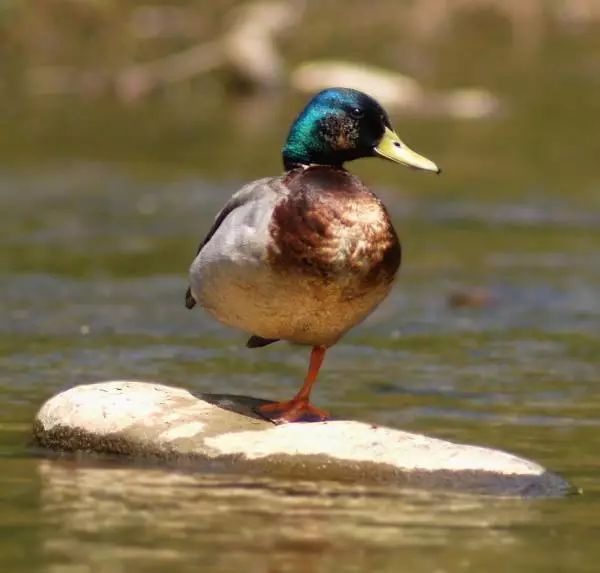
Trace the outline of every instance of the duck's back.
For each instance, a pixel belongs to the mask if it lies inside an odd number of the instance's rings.
[[[343,169],[314,166],[295,169],[278,178],[265,179],[246,186],[224,209],[225,215],[202,247],[191,268],[191,287],[195,299],[220,321],[264,338],[278,338],[300,343],[331,345],[350,328],[365,318],[388,293],[400,262],[400,246],[387,213],[379,199],[355,177]]]

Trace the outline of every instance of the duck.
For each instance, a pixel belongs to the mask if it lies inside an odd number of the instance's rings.
[[[389,294],[401,263],[401,245],[387,210],[376,194],[344,167],[347,162],[361,158],[378,157],[418,170],[439,174],[441,170],[434,162],[410,149],[399,137],[392,127],[388,114],[374,98],[356,89],[333,87],[321,91],[312,97],[292,124],[282,151],[284,173],[250,182],[233,195],[218,214],[198,249],[189,271],[190,284],[184,299],[189,310],[197,305],[218,321],[250,335],[245,346],[255,349],[282,341],[311,347],[308,370],[300,389],[289,401],[265,402],[254,408],[256,414],[276,424],[327,421],[330,414],[311,403],[310,396],[327,351],[351,329],[363,321]]]

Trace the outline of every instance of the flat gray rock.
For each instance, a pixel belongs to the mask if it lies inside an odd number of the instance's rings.
[[[209,394],[195,395],[183,389],[147,382],[112,381],[79,386],[56,395],[45,403],[37,414],[34,425],[34,440],[42,447],[65,452],[89,452],[161,459],[169,462],[189,464],[201,471],[229,471],[309,480],[326,479],[364,483],[387,483],[411,487],[452,490],[502,495],[543,496],[565,495],[571,488],[566,481],[535,463],[498,450],[454,443],[385,427],[345,420],[305,424],[274,425],[255,415],[252,408],[264,401],[247,397]]]

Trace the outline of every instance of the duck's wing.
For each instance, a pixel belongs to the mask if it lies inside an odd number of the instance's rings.
[[[196,252],[196,257],[202,249],[210,240],[223,222],[229,214],[243,203],[238,200],[238,195],[236,193],[218,214],[206,236],[200,243]],[[195,306],[196,302],[191,291],[191,287],[188,287],[185,296],[185,305],[188,309],[192,309]]]
[[[200,243],[195,256],[197,256],[214,235],[226,218],[235,210],[253,200],[261,198],[270,193],[280,194],[284,192],[284,188],[281,177],[269,177],[252,182],[246,185],[233,195],[216,217],[206,236]],[[192,309],[196,302],[189,286],[185,295],[185,305],[188,309]]]

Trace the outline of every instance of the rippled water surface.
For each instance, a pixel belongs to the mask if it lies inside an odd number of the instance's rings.
[[[423,572],[598,571],[600,558],[600,181],[597,162],[598,59],[591,56],[598,34],[561,40],[560,58],[550,50],[538,66],[504,68],[497,89],[507,102],[505,116],[471,123],[435,118],[395,117],[401,136],[445,167],[443,177],[429,177],[374,160],[351,165],[386,201],[404,245],[404,264],[390,299],[330,352],[314,396],[317,403],[340,417],[352,417],[455,440],[504,449],[535,460],[570,480],[584,493],[563,499],[537,500],[503,499],[299,481],[285,482],[234,475],[204,475],[112,460],[50,458],[29,448],[31,421],[44,399],[74,384],[117,378],[149,379],[201,390],[285,399],[295,391],[306,369],[308,350],[279,344],[255,351],[244,348],[245,337],[183,307],[187,266],[216,211],[245,180],[279,171],[278,150],[298,103],[271,105],[252,124],[235,102],[204,102],[188,116],[176,105],[143,103],[137,108],[106,109],[101,103],[41,107],[21,116],[0,146],[0,568],[1,572],[242,571],[254,572],[397,571]],[[458,75],[460,51],[447,55],[448,73]],[[482,304],[459,304],[475,288]]]
[[[503,448],[536,460],[573,481],[585,494],[562,500],[502,500],[298,482],[285,483],[234,476],[206,476],[104,462],[40,459],[27,448],[31,419],[44,398],[77,383],[125,377],[163,381],[193,389],[285,398],[294,391],[306,367],[307,349],[282,344],[255,351],[244,349],[244,337],[184,308],[185,272],[197,239],[231,186],[186,177],[153,184],[110,165],[76,164],[39,173],[6,172],[1,180],[3,261],[2,289],[1,358],[2,522],[1,554],[8,570],[87,571],[166,570],[190,571],[209,566],[215,571],[323,571],[330,568],[352,571],[440,570],[501,571],[512,569],[593,571],[599,530],[600,488],[599,351],[600,304],[599,211],[578,209],[561,200],[533,196],[522,202],[486,204],[473,200],[440,199],[381,188],[406,245],[405,267],[389,300],[330,353],[316,392],[316,401],[336,413],[456,440]],[[473,287],[486,288],[490,301],[481,308],[457,308],[448,302],[454,293]]]

